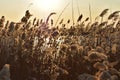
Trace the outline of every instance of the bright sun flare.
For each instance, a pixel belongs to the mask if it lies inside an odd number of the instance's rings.
[[[35,0],[34,2],[37,7],[44,11],[47,11],[54,10],[58,9],[60,2],[60,0]]]

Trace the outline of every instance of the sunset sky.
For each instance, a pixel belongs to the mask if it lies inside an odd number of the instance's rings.
[[[26,10],[29,9],[32,14],[35,15],[32,17],[42,18],[46,18],[46,16],[48,16],[50,12],[55,12],[58,14],[53,17],[55,19],[56,19],[62,11],[67,4],[70,3],[69,5],[63,13],[61,17],[62,18],[71,19],[72,15],[72,0],[0,0],[0,16],[4,15],[7,19],[7,20],[14,21],[20,21],[21,17],[23,17]],[[110,12],[117,11],[115,10],[120,10],[120,0],[73,0],[74,11],[74,15],[75,19],[76,21],[76,19],[79,15],[78,11],[78,7],[79,7],[79,11],[84,15],[84,18],[89,16],[89,4],[91,5],[92,19],[96,18],[94,17],[98,15],[99,15],[102,10],[106,8],[109,8],[110,10]]]

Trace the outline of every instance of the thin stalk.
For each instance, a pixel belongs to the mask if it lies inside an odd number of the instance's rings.
[[[55,26],[56,26],[61,16],[69,5],[71,3],[68,3],[62,11],[58,17],[56,21]]]
[[[92,24],[92,16],[91,9],[91,5],[89,3],[89,11],[90,21]]]

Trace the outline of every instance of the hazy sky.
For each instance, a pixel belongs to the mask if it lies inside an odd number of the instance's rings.
[[[15,21],[20,21],[21,17],[23,17],[26,10],[29,9],[32,14],[35,15],[32,17],[45,18],[46,18],[47,14],[48,16],[50,12],[55,12],[58,14],[53,17],[54,18],[56,19],[59,15],[65,6],[70,2],[69,6],[66,9],[62,15],[61,18],[67,18],[65,19],[70,18],[71,20],[72,12],[72,4],[71,6],[72,0],[45,0],[47,1],[46,4],[41,4],[43,0],[0,0],[0,16],[4,15],[8,20]],[[99,15],[102,10],[106,8],[109,8],[110,10],[110,12],[112,12],[116,10],[120,10],[120,0],[73,0],[74,11],[74,15],[75,19],[79,16],[78,9],[78,5],[79,7],[80,14],[81,12],[85,17],[89,16],[89,4],[91,5],[91,9],[92,15],[93,18],[98,15]],[[53,1],[57,1],[54,3],[50,3],[50,1],[52,2]],[[49,6],[53,5],[52,6],[52,7]],[[49,5],[50,4],[52,5]]]

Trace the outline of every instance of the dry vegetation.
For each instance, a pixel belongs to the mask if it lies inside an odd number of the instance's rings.
[[[92,23],[90,22],[89,17],[84,20],[83,19],[83,15],[81,14],[78,18],[75,25],[71,25],[70,28],[67,28],[71,21],[72,20],[68,19],[67,23],[64,24],[62,19],[57,26],[53,27],[54,25],[54,20],[50,18],[53,15],[57,13],[51,13],[48,17],[45,22],[41,19],[34,18],[33,21],[30,20],[31,14],[28,9],[25,14],[25,16],[20,20],[22,21],[18,23],[14,22],[6,21],[4,16],[1,17],[0,22],[0,76],[0,80],[120,80],[120,18],[119,13],[120,11],[116,11],[112,13],[109,15],[107,20],[104,20],[104,18],[108,12],[109,10],[110,9],[106,9],[97,17],[101,19],[101,21],[100,22],[96,20]]]

